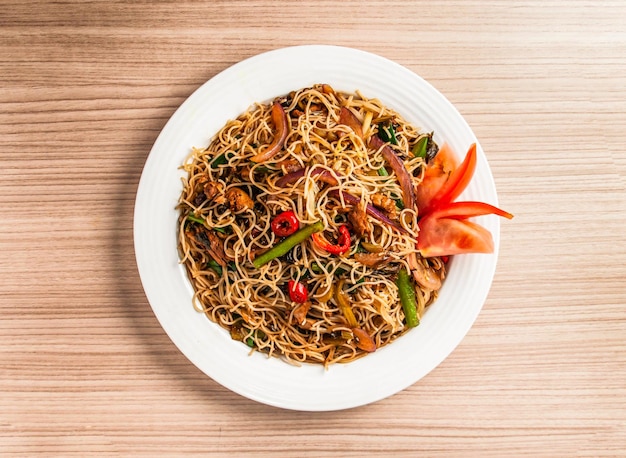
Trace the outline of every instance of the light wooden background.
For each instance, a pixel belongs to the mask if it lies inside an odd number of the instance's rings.
[[[626,1],[299,1],[128,2],[118,1],[59,2],[2,0],[0,6],[0,456],[364,456],[508,456],[585,457],[626,456]],[[201,373],[179,353],[157,322],[142,291],[134,259],[132,233],[134,197],[142,167],[156,137],[178,105],[205,81],[241,59],[278,47],[310,43],[352,46],[393,59],[430,81],[459,108],[479,138],[491,164],[502,206],[517,216],[502,224],[501,254],[493,287],[481,315],[463,342],[443,364],[409,389],[373,405],[334,413],[298,413],[261,405],[231,393]]]

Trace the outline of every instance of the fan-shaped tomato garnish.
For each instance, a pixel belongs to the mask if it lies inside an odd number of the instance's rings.
[[[492,214],[511,219],[513,215],[487,203],[479,202],[453,202],[463,191],[472,179],[477,160],[476,145],[472,144],[463,162],[457,168],[453,166],[453,155],[448,146],[444,144],[435,158],[426,168],[423,181],[417,189],[416,196],[419,213],[419,222],[418,247],[423,257],[444,256],[466,253],[493,253],[494,245],[492,235],[488,230],[474,222],[468,221],[471,217]]]

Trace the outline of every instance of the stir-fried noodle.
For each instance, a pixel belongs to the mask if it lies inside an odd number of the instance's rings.
[[[435,299],[446,269],[441,258],[422,258],[416,247],[417,211],[414,205],[405,206],[422,177],[425,159],[415,151],[424,144],[430,151],[438,149],[431,136],[419,131],[379,101],[356,94],[339,93],[327,85],[318,85],[285,95],[268,104],[257,104],[224,126],[205,149],[194,149],[183,167],[188,172],[179,204],[179,249],[194,289],[194,307],[230,332],[232,338],[243,342],[253,349],[294,362],[322,363],[349,362],[389,343],[409,329],[405,308],[400,300],[398,277],[401,270],[411,273],[410,280],[417,307],[417,319]],[[277,216],[292,210],[297,230],[290,219],[280,228],[295,235],[287,235],[271,225]],[[276,253],[277,244],[300,233],[304,238]],[[406,170],[399,177],[398,164]]]

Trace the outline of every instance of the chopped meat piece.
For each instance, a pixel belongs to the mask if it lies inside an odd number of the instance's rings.
[[[295,324],[299,324],[303,323],[306,319],[306,316],[311,306],[311,302],[307,301],[297,306],[293,313],[293,321]]]
[[[299,162],[294,159],[286,159],[276,164],[282,169],[282,170],[285,174],[297,171],[301,169],[302,167]]]
[[[206,199],[204,192],[201,192],[197,194],[193,200],[194,205],[198,207],[202,205],[202,204]]]
[[[367,218],[366,212],[357,206],[352,209],[348,214],[348,219],[352,225],[354,232],[358,235],[362,237],[368,234],[371,228],[371,226]]]
[[[233,213],[237,213],[254,207],[254,203],[250,197],[246,192],[239,188],[230,188],[226,193],[226,198],[228,202],[230,209]]]
[[[223,184],[210,181],[204,184],[203,191],[206,197],[206,200],[211,201],[219,194],[223,192]]]
[[[242,179],[246,181],[248,180],[252,180],[251,173],[251,169],[250,165],[246,164],[247,165],[242,166],[239,171],[239,175]]]
[[[209,181],[209,176],[204,174],[199,176],[195,183],[193,187],[193,194],[191,200],[196,206],[200,206],[206,199],[206,197],[203,189],[205,184]]]
[[[424,262],[424,260],[418,260],[416,255],[412,253],[408,258],[409,265],[411,269],[414,280],[424,288],[430,290],[438,290],[442,284],[442,278],[428,262]]]
[[[335,94],[335,92],[331,86],[327,84],[322,84],[321,87],[322,92],[326,94]]]
[[[375,268],[384,263],[389,261],[390,257],[388,254],[380,252],[382,253],[355,253],[354,257],[356,261],[368,267]]]
[[[196,231],[194,234],[194,238],[206,248],[209,255],[219,264],[224,268],[227,264],[228,260],[224,250],[224,241],[214,232],[206,229],[206,228],[196,225]]]
[[[379,208],[383,210],[387,213],[390,218],[395,218],[397,215],[397,209],[396,204],[394,200],[388,197],[383,194],[378,193],[374,193],[371,197],[371,201],[374,206]]]

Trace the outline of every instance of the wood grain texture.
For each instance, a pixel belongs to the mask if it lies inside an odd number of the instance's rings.
[[[2,1],[0,6],[0,456],[428,456],[624,457],[626,453],[626,154],[626,4],[622,1],[305,1],[286,3],[263,0],[198,2]],[[361,48],[397,61],[428,80],[455,104],[475,131],[490,161],[502,207],[517,215],[503,224],[498,270],[486,305],[467,337],[442,365],[410,388],[378,403],[342,412],[306,413],[285,411],[261,405],[233,394],[202,374],[181,355],[159,326],[143,293],[133,257],[132,218],[135,193],[144,162],[158,134],[174,111],[200,84],[239,60],[277,47],[310,43],[327,43]]]

